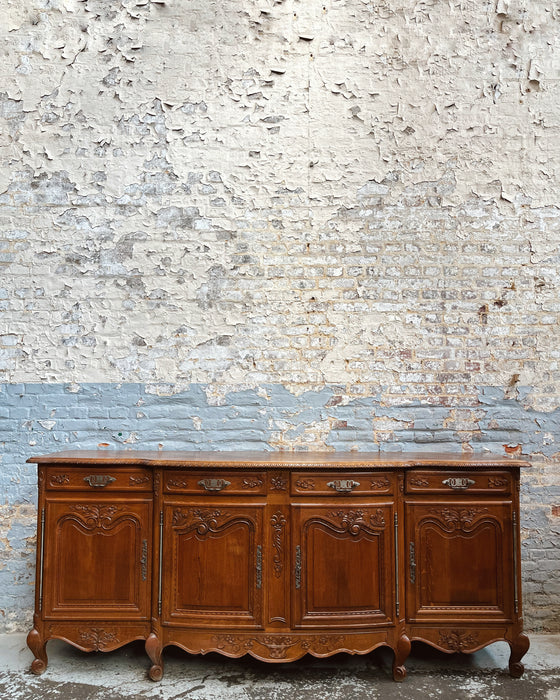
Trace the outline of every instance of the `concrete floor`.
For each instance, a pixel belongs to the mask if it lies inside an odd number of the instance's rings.
[[[446,655],[422,644],[413,644],[413,651],[407,662],[408,677],[402,684],[394,683],[391,678],[392,653],[383,647],[364,657],[353,657],[342,654],[322,660],[307,657],[292,664],[270,665],[245,657],[234,661],[212,653],[204,657],[192,657],[172,646],[164,652],[165,676],[159,684],[147,679],[148,660],[144,653],[142,643],[134,643],[114,652],[85,654],[55,639],[47,645],[50,666],[42,677],[33,676],[28,670],[32,657],[25,644],[25,635],[0,635],[0,700],[94,700],[157,699],[174,700],[180,698],[199,700],[390,700],[394,698],[401,700],[464,700],[481,699],[560,700],[560,636],[531,635],[531,648],[524,660],[526,670],[522,679],[512,680],[506,671],[509,648],[505,643],[497,643],[472,655]]]

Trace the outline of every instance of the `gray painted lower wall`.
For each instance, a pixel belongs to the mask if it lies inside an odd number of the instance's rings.
[[[0,631],[23,631],[30,626],[33,606],[36,500],[36,467],[25,462],[29,456],[69,448],[94,448],[105,442],[114,447],[153,449],[249,449],[397,451],[413,450],[482,451],[504,454],[504,445],[520,445],[524,455],[532,457],[533,468],[524,472],[521,491],[524,600],[526,627],[534,631],[560,631],[560,497],[559,474],[560,410],[544,414],[523,406],[524,390],[520,387],[512,398],[498,388],[481,387],[476,405],[450,407],[415,404],[385,406],[377,398],[349,399],[341,387],[333,386],[296,396],[278,384],[217,395],[211,385],[192,385],[182,391],[172,385],[116,384],[28,384],[0,384]]]

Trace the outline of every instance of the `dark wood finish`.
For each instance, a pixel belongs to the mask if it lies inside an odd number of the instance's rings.
[[[381,472],[373,474],[352,471],[328,473],[314,473],[297,471],[291,474],[291,495],[314,495],[335,496],[339,495],[356,496],[391,493],[394,489],[395,475],[389,472]]]
[[[249,496],[254,495],[263,495],[267,493],[266,472],[246,472],[240,473],[225,471],[220,471],[219,477],[206,471],[189,471],[188,474],[174,470],[166,470],[164,474],[164,492],[169,493],[198,494],[210,497],[218,495],[224,496],[233,495]]]
[[[413,640],[422,640],[448,653],[471,652],[495,641],[507,641],[511,647],[510,674],[519,678],[530,640],[522,633],[519,519],[519,468],[529,466],[524,460],[476,455],[252,452],[222,453],[119,451],[67,451],[30,459],[38,463],[39,495],[36,607],[28,644],[35,657],[31,671],[41,674],[47,666],[46,643],[51,638],[63,639],[85,651],[114,649],[135,639],[144,639],[151,663],[150,678],[160,680],[163,674],[162,650],[172,643],[194,654],[215,651],[234,658],[247,654],[271,663],[291,661],[309,653],[321,658],[337,653],[366,654],[382,644],[394,649],[393,678],[399,682],[406,677],[405,663]]]
[[[443,504],[437,500],[406,503],[407,545],[409,553],[407,597],[407,619],[411,622],[437,622],[452,615],[454,619],[466,619],[472,622],[498,620],[511,623],[514,615],[513,576],[512,503],[479,502],[471,498],[460,500],[456,498]]]
[[[292,529],[294,565],[292,627],[297,628],[366,628],[390,624],[394,621],[393,591],[394,587],[393,562],[393,509],[391,503],[353,503],[347,506],[334,499],[327,505],[293,505]]]
[[[231,504],[217,501],[176,502],[164,504],[164,527],[163,560],[167,563],[162,585],[163,598],[162,623],[204,628],[245,627],[262,628],[262,526],[264,505]]]
[[[469,471],[447,470],[443,473],[437,470],[417,470],[406,474],[406,487],[407,493],[446,494],[451,496],[455,493],[468,494],[484,494],[499,495],[511,493],[512,483],[511,475],[505,471],[491,471],[487,470],[481,471]]]
[[[49,470],[46,485],[47,490],[58,491],[82,491],[87,490],[93,493],[104,493],[112,491],[142,491],[152,492],[152,471],[148,469],[134,469],[120,466],[114,469],[112,464],[106,467],[82,468],[67,469],[54,467]]]
[[[43,619],[72,618],[130,619],[139,618],[148,620],[150,612],[151,546],[151,502],[115,497],[109,499],[100,496],[96,498],[88,493],[78,502],[68,499],[61,500],[47,499],[45,511],[45,532],[51,533],[44,543],[43,577],[52,584],[43,588]]]

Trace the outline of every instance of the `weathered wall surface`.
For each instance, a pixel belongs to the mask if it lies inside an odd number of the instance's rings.
[[[559,77],[560,11],[543,0],[304,0],[3,0],[0,27],[0,463],[0,629],[25,629],[32,607],[35,472],[23,462],[29,454],[102,442],[139,446],[292,449],[397,449],[503,450],[503,444],[519,444],[536,466],[524,476],[523,497],[526,620],[531,629],[559,631],[560,429],[559,312],[560,211],[558,200],[560,156]]]

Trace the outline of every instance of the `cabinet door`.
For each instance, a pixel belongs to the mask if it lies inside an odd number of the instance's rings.
[[[263,558],[262,537],[263,505],[210,503],[205,499],[200,502],[175,502],[164,505],[163,565],[164,569],[162,610],[163,622],[178,625],[212,627],[237,626],[257,628],[262,627],[262,562]]]
[[[509,621],[513,614],[513,554],[512,507],[510,502],[470,502],[463,500],[455,502],[411,502],[406,505],[408,561],[407,582],[407,616],[410,621],[435,622],[444,619],[460,619]]]
[[[76,495],[69,499],[46,500],[43,578],[44,618],[92,618],[149,619],[151,529],[151,503],[148,499],[130,501],[126,500],[80,497]]]
[[[354,502],[350,505],[341,505],[339,501],[328,505],[324,502],[319,505],[293,505],[293,547],[294,575],[293,620],[295,627],[369,627],[373,625],[386,625],[393,620],[394,561],[393,506],[385,503],[363,505]]]

